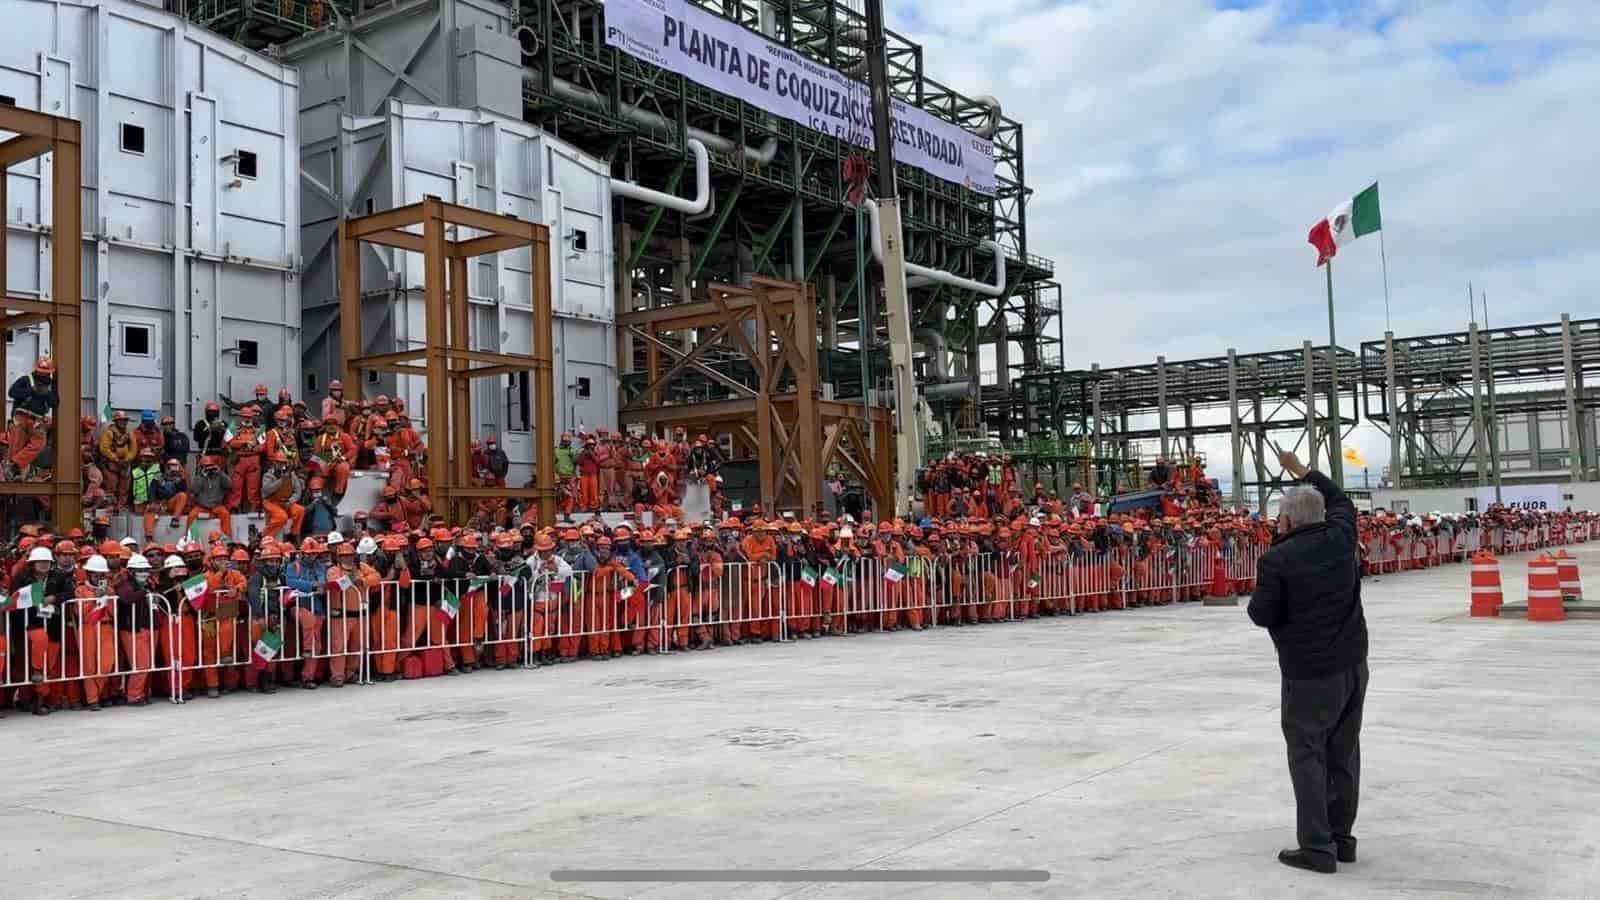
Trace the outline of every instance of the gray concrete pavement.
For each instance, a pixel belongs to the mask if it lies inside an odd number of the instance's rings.
[[[1466,566],[1369,580],[1365,592],[1372,637],[1359,862],[1330,877],[1285,870],[1273,857],[1293,840],[1293,809],[1277,718],[1278,681],[1269,640],[1236,607],[1147,609],[995,626],[855,637],[313,692],[293,691],[35,719],[13,714],[0,724],[9,750],[0,809],[3,897],[593,897],[602,898],[1131,897],[1600,897],[1599,624],[1468,620]],[[553,884],[552,868],[1043,868],[1053,880],[1033,885]],[[1600,546],[1579,551],[1590,589],[1600,591]],[[1526,577],[1524,565],[1507,563],[1507,582]]]

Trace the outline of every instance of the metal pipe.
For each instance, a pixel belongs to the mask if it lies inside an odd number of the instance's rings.
[[[907,261],[904,265],[907,273],[925,278],[935,282],[993,297],[1005,296],[1006,290],[1006,268],[1004,250],[995,241],[983,240],[978,245],[991,251],[995,262],[995,283],[988,284],[961,277],[951,273],[918,265]],[[882,264],[883,244],[878,208],[873,202],[861,204],[868,216],[871,235],[872,254],[875,260]]]
[[[682,213],[695,214],[706,210],[710,202],[710,187],[709,154],[704,143],[692,137],[684,142],[694,158],[695,168],[695,195],[693,201],[641,186],[636,183],[617,178],[609,179],[613,195],[631,198]]]
[[[933,363],[932,367],[934,376],[933,380],[942,380],[948,376],[947,355],[947,343],[943,334],[932,328],[920,328],[913,333],[913,337],[925,347]]]
[[[770,137],[758,148],[752,148],[712,132],[690,126],[686,130],[686,137],[701,141],[708,149],[721,153],[737,155],[742,159],[764,165],[770,164],[775,157],[778,146],[777,137]],[[564,99],[602,110],[609,109],[609,101],[604,95],[561,78],[552,78],[552,87],[555,93]],[[619,114],[643,127],[666,132],[676,132],[676,122],[636,105],[622,107]],[[539,74],[525,67],[523,75],[524,84],[539,85]]]

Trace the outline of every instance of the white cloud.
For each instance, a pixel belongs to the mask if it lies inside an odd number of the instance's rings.
[[[1591,91],[1600,78],[1600,20],[1591,1],[1433,3],[1396,1],[1338,4],[1339,13],[1306,18],[1307,0],[1222,11],[1197,0],[1110,0],[1050,5],[1031,1],[1009,5],[919,4],[911,18],[890,11],[890,25],[923,44],[928,74],[969,93],[995,93],[1024,126],[1027,179],[1036,192],[1029,208],[1029,251],[1055,258],[1067,316],[1067,365],[1109,364],[1276,349],[1326,340],[1323,279],[1304,234],[1334,203],[1381,179],[1394,331],[1402,334],[1464,329],[1466,283],[1488,290],[1497,325],[1593,315],[1590,288],[1600,257],[1592,236],[1600,229],[1600,189],[1593,171],[1600,134]],[[1340,255],[1335,268],[1341,345],[1381,338],[1385,324],[1378,242],[1368,238]],[[1387,462],[1387,440],[1369,432],[1357,440],[1375,473]]]

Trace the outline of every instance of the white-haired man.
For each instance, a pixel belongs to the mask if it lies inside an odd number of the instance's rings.
[[[1279,508],[1278,533],[1258,564],[1257,583],[1248,610],[1251,620],[1268,630],[1277,649],[1281,675],[1281,721],[1296,801],[1298,849],[1281,851],[1279,859],[1284,865],[1324,873],[1335,873],[1338,863],[1356,860],[1356,840],[1351,833],[1357,810],[1359,775],[1359,737],[1367,680],[1367,631],[1361,602],[1356,510],[1347,496],[1328,478],[1303,466],[1292,451],[1279,454],[1284,471],[1302,482],[1286,490]]]

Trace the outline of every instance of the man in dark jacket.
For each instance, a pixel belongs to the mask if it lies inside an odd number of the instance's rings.
[[[1281,675],[1281,719],[1296,802],[1298,849],[1281,851],[1279,860],[1288,866],[1326,873],[1336,872],[1336,862],[1355,862],[1357,843],[1351,832],[1357,811],[1359,775],[1359,737],[1367,680],[1367,633],[1360,593],[1356,510],[1347,496],[1326,476],[1307,469],[1291,451],[1279,455],[1284,471],[1304,483],[1288,489],[1281,500],[1277,536],[1258,564],[1257,585],[1247,611],[1254,623],[1268,629],[1278,652]]]

